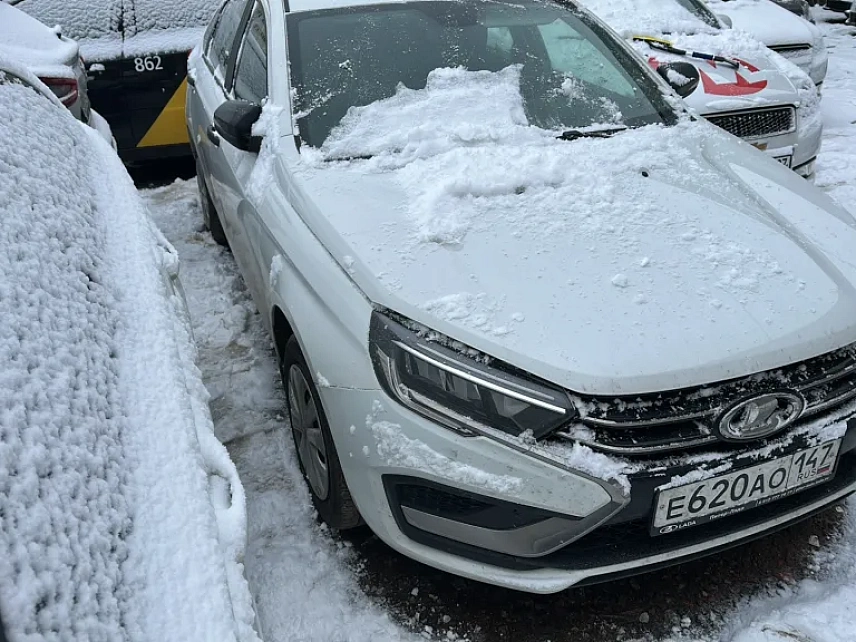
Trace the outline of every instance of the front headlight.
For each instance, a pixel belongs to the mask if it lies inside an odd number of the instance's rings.
[[[516,436],[528,434],[537,439],[546,435],[574,418],[575,412],[567,393],[513,372],[508,368],[489,366],[433,341],[428,341],[389,317],[376,312],[372,316],[370,332],[370,352],[377,377],[388,394],[409,408],[452,429],[467,435],[483,434],[493,429]]]

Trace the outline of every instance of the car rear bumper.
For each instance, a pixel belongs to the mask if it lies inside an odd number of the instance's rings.
[[[804,519],[856,491],[856,420],[850,419],[838,469],[831,480],[777,501],[702,525],[661,536],[650,536],[649,525],[657,489],[689,468],[660,470],[655,474],[637,473],[627,494],[617,482],[598,479],[562,464],[482,437],[463,437],[407,410],[378,391],[325,388],[320,389],[350,491],[365,521],[382,540],[403,554],[439,569],[484,582],[533,593],[553,593],[575,585],[596,583],[701,557],[738,545]],[[748,452],[743,462],[735,455],[735,469],[752,464]]]

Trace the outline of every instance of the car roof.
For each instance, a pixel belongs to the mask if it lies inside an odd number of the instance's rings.
[[[170,30],[206,27],[222,0],[21,0],[15,5],[47,25],[61,25],[65,34],[76,40],[123,36],[127,37],[154,30]]]

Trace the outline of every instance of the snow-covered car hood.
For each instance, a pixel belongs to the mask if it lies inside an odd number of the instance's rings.
[[[638,0],[634,2],[609,0],[582,0],[583,4],[628,40],[640,35],[666,40],[685,50],[711,54],[739,60],[742,66],[737,69],[722,63],[715,63],[656,50],[641,42],[633,42],[637,51],[655,68],[664,63],[678,62],[691,64],[696,70],[692,83],[697,83],[697,88],[684,98],[690,106],[702,114],[782,104],[799,105],[800,95],[788,75],[782,69],[783,60],[750,35],[713,26],[675,3],[655,0]]]
[[[340,128],[341,138],[324,144],[326,158],[374,155],[370,160],[325,162],[318,151],[304,149],[296,171],[295,202],[310,227],[370,300],[484,352],[579,392],[638,393],[712,382],[776,367],[831,350],[856,340],[855,222],[825,196],[764,155],[702,122],[685,122],[673,127],[650,126],[602,140],[557,141],[551,133],[529,127],[510,102],[507,114],[449,100],[456,119],[423,101],[419,92],[406,91],[390,100],[351,110]],[[411,130],[398,125],[418,119],[426,124]],[[502,95],[492,94],[492,105],[502,104]]]
[[[799,93],[790,80],[779,71],[768,59],[763,61],[761,67],[742,59],[738,68],[721,63],[690,59],[681,56],[648,50],[648,63],[655,69],[662,65],[672,63],[691,63],[694,76],[690,79],[683,74],[679,75],[680,81],[695,84],[695,89],[684,98],[688,105],[700,113],[705,114],[775,105],[798,105],[800,101]]]
[[[72,68],[79,55],[78,44],[67,38],[59,36],[56,31],[46,26],[13,6],[0,1],[0,51],[5,57],[22,63],[38,75],[52,75],[62,77],[73,76]]]
[[[813,45],[820,35],[817,27],[800,17],[768,0],[713,0],[710,4],[711,9],[731,18],[733,28],[749,32],[769,46],[794,45],[798,44]]]

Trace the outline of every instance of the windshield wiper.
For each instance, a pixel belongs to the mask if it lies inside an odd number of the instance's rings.
[[[556,137],[562,140],[571,141],[583,138],[610,138],[615,134],[626,130],[626,127],[619,127],[621,128],[594,130],[589,131],[574,129],[569,129],[562,132]]]

